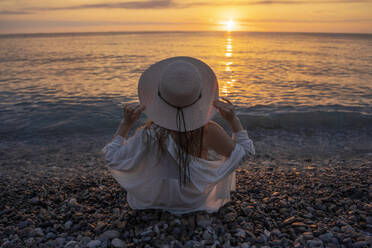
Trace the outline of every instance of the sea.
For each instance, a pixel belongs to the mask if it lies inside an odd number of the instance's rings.
[[[219,83],[219,94],[233,102],[239,116],[253,141],[260,156],[315,157],[341,157],[347,155],[372,155],[372,34],[280,33],[227,32],[123,32],[119,33],[76,33],[0,35],[0,150],[22,153],[22,149],[36,154],[40,151],[48,152],[47,147],[70,147],[72,152],[83,148],[87,150],[97,150],[111,139],[122,116],[121,108],[126,104],[138,101],[137,87],[140,74],[155,62],[172,56],[191,56],[202,60],[214,70]],[[228,130],[228,125],[217,115],[214,119]],[[143,114],[137,126],[143,124],[147,118]]]

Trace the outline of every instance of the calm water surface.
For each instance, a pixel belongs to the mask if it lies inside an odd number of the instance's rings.
[[[0,137],[16,136],[26,133],[32,136],[42,133],[62,133],[111,131],[120,117],[120,105],[137,100],[137,84],[141,73],[150,65],[162,59],[173,56],[190,56],[198,58],[210,65],[215,72],[219,81],[220,94],[230,98],[237,106],[246,126],[253,127],[320,126],[365,126],[371,124],[372,106],[372,35],[248,33],[199,32],[176,33],[129,33],[34,35],[0,36],[0,120],[2,124],[0,128]]]

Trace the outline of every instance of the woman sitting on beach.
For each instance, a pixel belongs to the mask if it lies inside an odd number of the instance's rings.
[[[218,100],[218,86],[216,77],[211,68],[202,61],[189,57],[173,57],[159,62],[149,67],[141,76],[138,87],[140,104],[131,104],[124,107],[124,118],[121,122],[113,140],[103,149],[108,166],[113,176],[127,192],[127,200],[132,209],[162,209],[177,214],[181,214],[201,210],[214,212],[230,200],[230,191],[235,189],[235,171],[246,157],[255,153],[253,143],[249,138],[234,110],[234,106],[226,99]],[[221,126],[210,120],[216,112],[216,108],[229,124],[233,132],[232,138],[227,134]],[[138,119],[143,110],[149,119],[145,126],[137,130],[131,138],[126,138],[132,126]],[[223,157],[223,160],[213,161],[207,160],[208,151],[214,151]]]

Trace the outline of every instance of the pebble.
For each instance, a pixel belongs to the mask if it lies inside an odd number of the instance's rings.
[[[295,223],[296,217],[294,216],[292,216],[286,219],[282,222],[282,225],[288,225],[293,223],[294,221]]]
[[[235,212],[231,212],[229,213],[224,216],[224,220],[227,222],[231,222],[235,220],[237,216]]]
[[[35,204],[35,205],[40,203],[40,201],[38,197],[34,197],[30,199],[30,203]]]
[[[313,237],[314,237],[312,232],[305,232],[302,234],[305,239],[308,240],[313,239]]]
[[[352,244],[353,248],[361,248],[368,247],[368,242],[364,241],[359,241]]]
[[[63,237],[59,237],[55,239],[55,240],[57,244],[57,246],[63,246],[63,244],[64,244],[66,239]]]
[[[37,236],[43,237],[44,235],[44,233],[42,229],[40,228],[35,228],[34,231]]]
[[[91,238],[87,236],[83,236],[85,237],[82,237],[79,241],[81,245],[86,246],[87,246],[87,245],[91,240]]]
[[[332,240],[333,236],[333,234],[329,232],[324,234],[319,235],[319,239],[320,239],[324,242],[330,242]]]
[[[120,234],[118,231],[114,230],[110,230],[106,231],[100,235],[99,234],[99,239],[106,239],[110,240],[111,239],[118,238]]]
[[[25,245],[28,247],[34,246],[33,245],[35,241],[34,238],[31,237],[25,240]]]
[[[102,242],[99,240],[93,240],[89,242],[88,241],[87,246],[89,248],[95,248],[100,247],[100,246]]]
[[[70,200],[69,198],[68,205],[68,206],[73,207],[78,206],[78,203],[76,198],[71,198]]]
[[[68,220],[70,221],[65,222],[64,227],[65,230],[69,230],[71,227],[73,223],[71,222],[73,221]]]
[[[72,240],[68,242],[67,242],[64,247],[65,248],[75,248],[77,245],[79,248],[79,245],[77,241]]]
[[[45,237],[47,240],[52,239],[53,239],[57,236],[52,232],[48,232]]]
[[[111,243],[112,246],[116,248],[123,248],[125,247],[125,243],[120,239],[116,238],[114,238]]]
[[[203,236],[202,236],[204,240],[211,240],[212,238],[212,236],[210,232],[208,231],[210,230],[206,230],[203,232]]]
[[[316,248],[323,247],[323,242],[321,240],[313,239],[314,240],[309,240],[307,241],[307,245],[311,248]]]
[[[258,162],[251,161],[249,168],[237,171],[237,191],[231,194],[231,200],[216,213],[210,214],[204,211],[179,216],[158,210],[132,210],[127,204],[125,191],[117,184],[98,157],[91,154],[73,162],[70,157],[60,155],[62,160],[67,159],[64,165],[55,158],[49,157],[50,167],[20,168],[0,171],[0,182],[4,182],[5,188],[0,184],[0,196],[5,205],[0,212],[1,221],[0,230],[0,248],[15,247],[89,247],[106,248],[113,247],[191,247],[310,247],[314,248],[337,247],[370,247],[372,239],[368,234],[372,228],[372,224],[369,181],[368,171],[372,170],[372,162],[364,160],[364,165],[355,166],[354,162],[327,159],[327,166],[323,166],[313,159],[312,170],[306,169],[307,164],[300,162],[291,166],[283,166],[280,159],[270,160],[273,166],[262,168]],[[84,165],[88,158],[94,161],[89,168]],[[22,206],[19,212],[12,206]],[[76,173],[78,168],[83,173]],[[20,195],[15,192],[25,192]],[[50,168],[56,164],[55,169]],[[33,197],[35,204],[31,203]]]
[[[197,225],[202,227],[205,228],[211,225],[212,224],[212,220],[208,217],[207,216],[198,214],[196,217],[196,221]]]

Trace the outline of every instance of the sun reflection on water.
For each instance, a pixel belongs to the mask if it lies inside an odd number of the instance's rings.
[[[236,80],[233,77],[233,72],[232,68],[233,62],[232,60],[233,52],[232,37],[230,31],[226,34],[228,35],[225,43],[225,57],[226,61],[223,62],[224,66],[225,66],[224,70],[225,74],[227,77],[227,79],[224,78],[221,85],[221,95],[226,96],[230,95],[232,92],[233,87]]]

